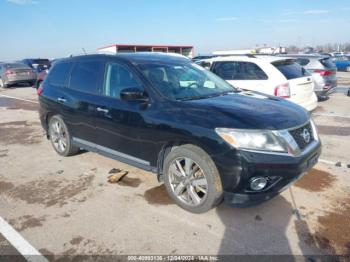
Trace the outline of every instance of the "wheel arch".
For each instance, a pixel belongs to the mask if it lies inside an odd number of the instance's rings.
[[[159,182],[163,182],[163,170],[164,162],[167,156],[171,151],[173,149],[180,146],[187,145],[191,145],[196,146],[200,148],[204,151],[210,156],[211,155],[208,148],[201,143],[195,140],[185,139],[177,139],[179,140],[175,140],[167,142],[161,149],[158,154],[157,163],[157,177]]]

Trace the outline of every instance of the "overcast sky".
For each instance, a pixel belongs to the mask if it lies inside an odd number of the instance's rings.
[[[253,48],[259,45],[311,45],[340,42],[350,42],[350,0],[270,0],[261,1],[257,0],[154,0],[0,0],[1,25],[0,46],[0,60],[21,59],[25,57],[43,57],[54,58],[82,52],[82,48],[88,51],[94,51],[99,47],[115,43],[126,44],[182,44],[195,46],[196,53],[204,54],[219,49],[244,48]]]

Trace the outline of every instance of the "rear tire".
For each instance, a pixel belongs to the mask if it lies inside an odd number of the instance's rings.
[[[188,144],[174,148],[166,157],[164,164],[164,181],[168,193],[175,203],[187,211],[194,213],[203,213],[208,211],[220,203],[223,198],[223,192],[222,185],[219,173],[214,162],[205,151],[198,147],[193,145]]]
[[[54,116],[49,119],[49,131],[48,129],[50,140],[52,145],[55,150],[59,155],[67,157],[67,156],[71,156],[79,152],[79,147],[73,146],[71,136],[66,125],[63,120],[61,116],[57,115]]]

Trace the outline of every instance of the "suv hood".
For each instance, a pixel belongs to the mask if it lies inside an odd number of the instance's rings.
[[[189,114],[186,119],[193,119],[195,125],[210,128],[224,127],[227,128],[252,129],[259,129],[280,130],[295,127],[303,124],[309,120],[309,113],[301,107],[295,104],[282,99],[266,95],[261,93],[248,91],[243,91],[239,93],[235,93],[211,98],[181,102],[186,104],[186,111],[182,106],[181,114]]]

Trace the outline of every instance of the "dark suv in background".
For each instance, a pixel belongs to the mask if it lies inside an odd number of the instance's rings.
[[[157,174],[160,181],[164,181],[167,190],[172,199],[183,208],[192,212],[198,213],[207,211],[224,199],[226,203],[236,206],[244,206],[261,203],[275,196],[316,164],[321,150],[321,144],[314,125],[308,112],[296,105],[285,100],[259,93],[239,91],[212,73],[184,58],[179,56],[152,53],[134,54],[102,55],[89,55],[58,60],[53,66],[42,85],[38,90],[40,105],[40,119],[55,150],[62,156],[73,155],[83,148],[104,155]]]

